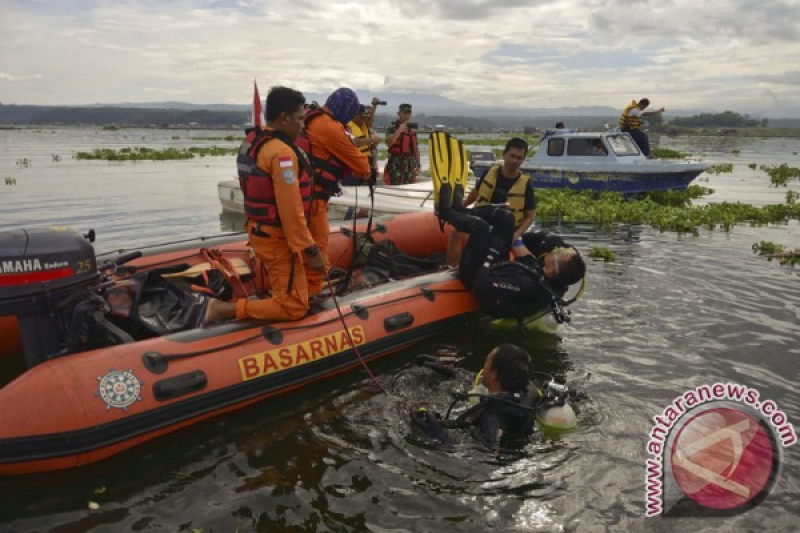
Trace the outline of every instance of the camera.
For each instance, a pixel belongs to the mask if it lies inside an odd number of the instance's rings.
[[[417,122],[407,122],[406,125],[408,130],[417,130],[419,125]],[[392,123],[396,129],[399,127],[401,123],[400,121],[395,121]]]
[[[382,100],[375,102],[375,105],[387,105],[387,101]]]

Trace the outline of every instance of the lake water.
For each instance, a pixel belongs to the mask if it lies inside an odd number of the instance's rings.
[[[797,531],[800,509],[800,445],[783,449],[783,466],[772,492],[760,505],[743,514],[722,518],[644,518],[646,446],[654,417],[683,392],[706,383],[735,382],[754,388],[777,405],[800,428],[800,278],[797,271],[754,255],[750,246],[763,240],[800,248],[800,225],[796,222],[765,227],[738,226],[728,233],[702,230],[697,236],[682,236],[639,226],[617,226],[609,233],[587,225],[560,226],[544,222],[585,253],[592,246],[607,246],[619,256],[615,263],[589,262],[587,293],[573,308],[573,323],[556,335],[499,331],[480,320],[371,366],[390,394],[384,393],[359,371],[205,422],[96,465],[61,473],[0,479],[0,532],[73,531],[375,531]],[[76,128],[0,130],[0,230],[24,226],[63,225],[98,231],[97,251],[217,233],[230,226],[220,215],[215,183],[234,176],[233,157],[200,158],[187,161],[123,163],[72,160],[72,152],[102,147],[231,146],[235,143],[197,137],[222,137],[236,132]],[[518,456],[498,458],[464,437],[451,449],[431,448],[413,437],[405,421],[407,405],[422,401],[443,412],[465,379],[446,379],[413,365],[417,353],[437,353],[455,358],[463,369],[477,372],[490,348],[501,342],[515,342],[530,350],[537,369],[578,384],[579,429],[555,442],[536,437]],[[748,168],[748,163],[800,166],[797,141],[788,139],[662,138],[659,146],[688,151],[709,162],[734,162],[734,173],[709,176],[707,185],[718,191],[706,201],[784,202],[786,188],[772,189],[765,173]],[[17,185],[4,185],[4,177],[15,177]],[[99,504],[98,510],[88,510],[89,500]]]

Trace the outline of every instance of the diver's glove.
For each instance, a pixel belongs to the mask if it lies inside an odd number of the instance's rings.
[[[431,369],[447,377],[456,377],[456,371],[453,367],[443,364],[440,359],[432,355],[426,354],[420,354],[416,357],[415,364],[418,366],[423,366]]]
[[[441,423],[437,415],[433,412],[424,407],[413,407],[410,411],[410,418],[412,426],[426,436],[445,444],[450,443],[450,438],[448,433]]]

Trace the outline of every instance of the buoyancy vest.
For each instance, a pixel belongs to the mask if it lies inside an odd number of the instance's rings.
[[[482,311],[494,318],[506,318],[521,319],[535,314],[548,312],[552,306],[553,300],[539,263],[535,261],[529,266],[518,260],[516,261],[504,261],[488,266],[482,267],[477,273],[473,286],[473,292]]]
[[[361,139],[369,139],[371,135],[369,129],[366,125],[362,127],[352,122],[349,123],[351,134],[352,132],[354,140]],[[357,146],[358,150],[369,158],[372,156],[372,150],[370,144],[364,144]]]
[[[535,427],[536,409],[541,404],[541,393],[535,385],[529,384],[528,390],[517,392],[502,392],[481,397],[480,402],[457,417],[453,425],[462,428],[474,428],[479,439],[490,445],[498,444],[501,438],[507,439],[512,442],[517,439],[526,438],[532,433]]]
[[[398,137],[395,141],[388,149],[388,150],[391,155],[415,155],[418,153],[417,138],[416,131],[412,130],[400,133]]]
[[[525,210],[525,195],[528,183],[531,178],[528,174],[521,172],[508,191],[506,199],[515,218],[515,228],[518,228],[524,218]],[[477,207],[491,203],[494,192],[496,189],[500,173],[501,165],[493,165],[484,177],[478,190],[478,197],[475,205]]]
[[[297,158],[300,171],[298,181],[305,217],[309,220],[312,188],[312,178],[313,170],[304,153],[285,134],[272,130],[265,130],[258,128],[252,128],[247,130],[246,138],[241,145],[237,157],[237,167],[240,185],[244,198],[244,212],[248,219],[268,225],[281,226],[275,195],[272,175],[258,167],[257,162],[258,153],[269,141],[276,140],[282,142],[292,148]]]
[[[641,118],[638,116],[631,116],[630,113],[634,108],[638,108],[638,104],[634,99],[623,111],[619,119],[619,126],[621,130],[628,129],[641,129]]]
[[[345,177],[347,168],[343,162],[331,154],[328,158],[323,158],[315,156],[309,139],[305,130],[298,138],[298,145],[308,156],[315,171],[315,184],[321,187],[326,196],[339,193],[338,183]],[[303,118],[306,130],[313,120],[323,115],[327,115],[333,119],[332,114],[322,107],[310,107]]]

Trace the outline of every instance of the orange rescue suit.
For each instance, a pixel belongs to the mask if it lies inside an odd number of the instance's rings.
[[[327,114],[323,114],[308,123],[306,132],[314,157],[323,159],[335,157],[357,177],[368,179],[370,172],[369,160],[355,145],[345,129],[344,125]],[[329,197],[320,185],[315,185],[311,206],[310,227],[311,233],[321,252],[325,261],[325,270],[329,268],[330,262],[327,254],[329,233],[329,227],[327,214]],[[320,292],[322,284],[323,272],[310,270],[308,276],[309,292],[313,295]]]
[[[300,167],[296,156],[292,148],[278,139],[272,139],[263,146],[257,157],[257,167],[271,176],[280,224],[276,226],[262,224],[248,219],[247,227],[250,247],[266,268],[273,297],[259,300],[238,299],[236,303],[236,319],[274,320],[297,320],[306,315],[309,305],[309,290],[303,251],[315,244],[305,214],[299,185]]]

